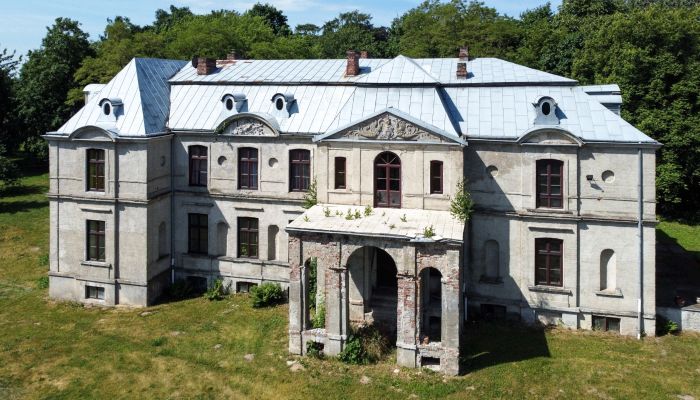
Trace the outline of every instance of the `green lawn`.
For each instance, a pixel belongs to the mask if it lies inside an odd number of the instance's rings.
[[[79,305],[48,301],[46,289],[37,289],[37,280],[46,274],[48,240],[47,175],[36,175],[23,180],[24,186],[0,198],[0,399],[13,398],[273,398],[324,399],[347,398],[384,399],[428,398],[624,398],[675,399],[679,394],[700,398],[700,336],[689,335],[648,338],[643,341],[587,332],[545,331],[484,324],[468,324],[463,355],[466,375],[449,379],[428,371],[401,369],[397,374],[392,360],[370,366],[348,366],[334,360],[302,359],[305,370],[293,373],[288,366],[286,330],[287,306],[261,310],[251,309],[247,296],[235,295],[214,303],[201,298],[156,306],[145,310],[86,308]],[[365,385],[360,382],[364,375],[370,379]],[[249,362],[244,355],[255,354]]]
[[[690,225],[669,221],[663,221],[658,224],[657,231],[659,234],[659,239],[676,243],[688,252],[693,254],[698,261],[700,261],[700,225]]]

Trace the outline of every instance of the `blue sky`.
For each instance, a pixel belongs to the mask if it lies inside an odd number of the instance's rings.
[[[154,18],[155,10],[159,8],[167,9],[170,4],[189,7],[195,14],[207,13],[213,9],[232,9],[243,11],[251,7],[257,0],[238,1],[234,0],[0,0],[0,49],[17,50],[18,55],[39,47],[47,26],[51,25],[56,17],[69,17],[82,23],[82,29],[89,33],[91,40],[96,40],[103,31],[107,19],[119,15],[129,17],[133,23],[142,25],[151,23]],[[309,22],[319,25],[342,12],[356,9],[372,14],[375,25],[387,25],[396,17],[419,4],[419,0],[269,0],[262,0],[284,11],[292,27],[298,24]],[[543,4],[548,0],[485,0],[486,4],[497,9],[502,13],[517,17],[524,10]],[[557,7],[562,0],[551,0],[553,7]]]

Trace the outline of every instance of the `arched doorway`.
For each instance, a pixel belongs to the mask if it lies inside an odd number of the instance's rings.
[[[395,343],[396,339],[398,297],[397,268],[393,258],[385,251],[376,247],[367,246],[357,250],[349,257],[348,266],[350,274],[349,291],[349,317],[351,323],[360,324],[372,324],[389,337],[391,343]]]
[[[421,295],[420,299],[421,337],[421,341],[427,338],[428,342],[437,342],[441,341],[442,315],[442,276],[438,269],[430,267],[422,270],[420,274],[420,281]]]
[[[375,207],[380,207],[401,208],[401,162],[399,157],[395,154],[391,152],[383,152],[376,157],[374,163],[375,167],[374,188]]]

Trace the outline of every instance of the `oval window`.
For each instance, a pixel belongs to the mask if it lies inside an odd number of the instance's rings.
[[[233,99],[229,98],[228,97],[225,101],[225,105],[226,109],[230,111],[233,109],[234,103]]]
[[[549,102],[543,102],[541,108],[543,115],[549,115],[551,111],[551,107]]]
[[[282,110],[284,107],[284,102],[282,98],[278,98],[275,103],[277,110]]]
[[[111,111],[111,106],[109,102],[105,102],[102,107],[104,115],[110,115]]]

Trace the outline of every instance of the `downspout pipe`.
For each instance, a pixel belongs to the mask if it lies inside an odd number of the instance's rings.
[[[639,281],[638,316],[638,328],[637,339],[641,339],[644,333],[643,310],[643,302],[644,284],[643,286],[644,258],[643,217],[643,152],[641,147],[638,150],[638,225],[639,247],[638,261]]]
[[[174,214],[175,210],[174,187],[174,173],[175,163],[174,158],[175,152],[174,150],[175,140],[174,134],[170,136],[170,208],[170,252],[171,285],[175,283],[175,269],[174,246]]]

